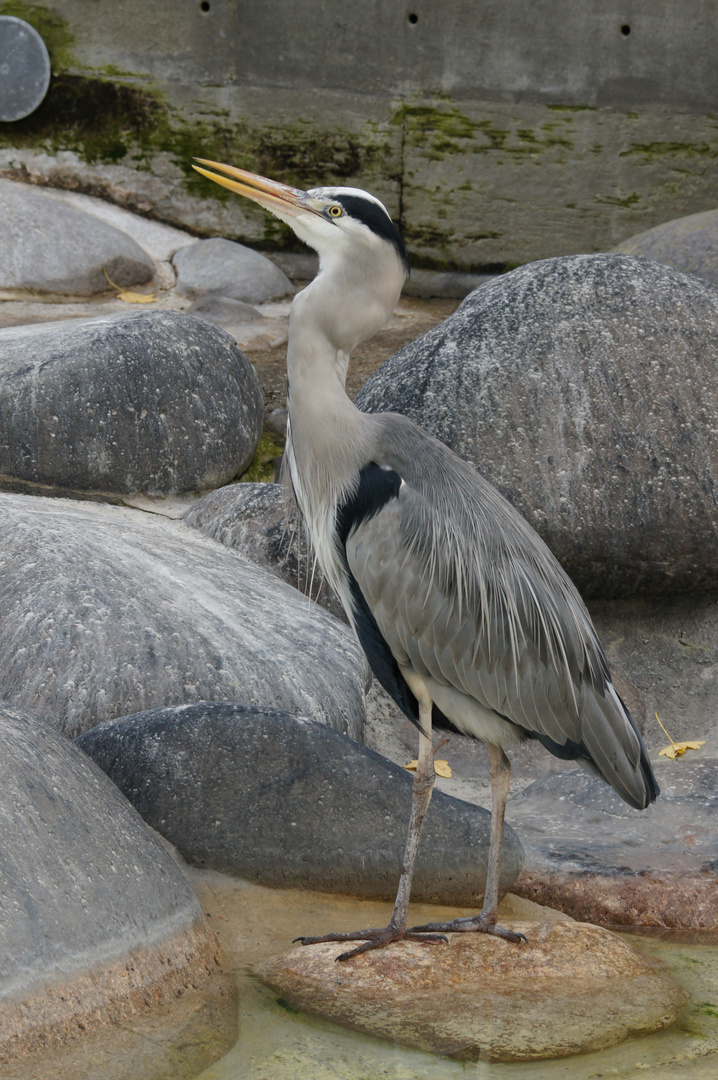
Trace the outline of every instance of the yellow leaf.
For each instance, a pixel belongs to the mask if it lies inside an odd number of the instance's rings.
[[[674,742],[668,747],[658,752],[660,756],[665,756],[671,759],[675,759],[689,749],[698,749],[705,744],[705,740],[701,741],[694,741]]]
[[[130,303],[150,303],[156,300],[155,294],[141,294],[134,292],[122,290],[122,288],[114,283],[109,276],[103,266],[103,273],[110,285],[117,290],[117,299]]]
[[[156,296],[153,294],[142,294],[126,291],[117,293],[117,299],[130,303],[150,303],[156,301]]]
[[[675,742],[672,738],[658,716],[657,712],[653,712],[660,726],[671,742],[671,745],[659,751],[659,756],[665,756],[670,759],[674,760],[683,754],[689,749],[698,749],[705,744],[705,740],[699,741],[687,741]]]
[[[434,761],[435,773],[439,776],[446,778],[452,778],[452,771],[448,763],[448,761],[439,759]],[[418,767],[418,760],[416,758],[402,767],[410,771],[416,771]]]

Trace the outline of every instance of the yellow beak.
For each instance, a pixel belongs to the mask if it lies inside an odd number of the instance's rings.
[[[250,172],[225,164],[198,158],[195,161],[216,171],[211,171],[193,164],[193,169],[202,175],[228,189],[248,198],[269,210],[293,217],[309,212],[321,216],[320,204],[304,191],[271,180]]]

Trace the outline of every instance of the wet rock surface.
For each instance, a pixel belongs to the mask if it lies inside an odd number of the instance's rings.
[[[361,737],[368,670],[358,643],[347,627],[273,577],[222,546],[154,515],[103,505],[7,494],[0,496],[0,666],[3,672],[3,693],[12,703],[32,709],[72,736],[102,721],[143,709],[197,700],[227,700],[274,706],[330,724],[355,737]]]
[[[151,281],[154,272],[152,261],[137,243],[125,233],[35,187],[0,179],[0,246],[3,256],[0,272],[0,289],[40,293],[67,294],[87,297],[108,291],[107,275],[122,288]]]
[[[718,286],[718,208],[672,220],[629,238],[613,249],[617,253],[641,257],[674,267],[679,270],[696,275]]]
[[[394,900],[410,817],[412,774],[328,727],[275,710],[209,702],[137,714],[99,726],[79,737],[78,744],[108,774],[148,822],[174,844],[191,864],[225,871],[271,887],[299,887]],[[469,904],[484,889],[491,815],[483,809],[439,793],[432,797],[419,853],[412,895],[417,899]],[[508,889],[521,868],[523,854],[512,830],[505,829],[501,886]]]
[[[714,422],[718,403],[713,367],[718,343],[718,290],[698,279],[659,264],[619,255],[563,257],[530,264],[481,286],[442,324],[395,355],[366,384],[355,400],[366,411],[392,410],[406,414],[473,464],[516,506],[544,538],[586,596],[610,597],[718,589],[718,512],[715,495],[718,443]]]
[[[337,965],[336,958],[345,946],[331,942],[295,949],[260,965],[256,974],[292,1006],[353,1029],[433,1053],[466,1061],[526,1061],[563,1057],[611,1047],[630,1037],[660,1030],[673,1022],[689,998],[686,992],[628,942],[598,927],[570,922],[536,922],[505,920],[503,924],[530,937],[527,943],[516,947],[498,938],[479,934],[450,934],[448,946],[429,947],[405,941]]]
[[[605,925],[653,927],[659,929],[718,931],[718,760],[687,757],[676,762],[662,758],[653,764],[662,795],[643,812],[628,807],[607,784],[577,769],[540,779],[509,801],[506,817],[518,831],[526,850],[526,867],[513,889],[519,895],[559,909],[576,918]]]
[[[306,534],[294,507],[290,503],[279,484],[243,483],[226,486],[209,493],[197,502],[184,516],[184,523],[230,548],[239,551],[253,562],[281,578],[300,592],[306,594],[337,617],[347,621],[341,603],[328,586],[310,551]]]
[[[263,414],[262,392],[254,369],[228,335],[197,318],[171,311],[126,313],[87,320],[0,329],[0,486],[18,489],[24,485],[115,494],[141,492],[160,495],[210,487],[230,480],[247,466],[260,437]]]
[[[290,281],[276,265],[260,253],[235,242],[219,238],[213,238],[194,243],[176,252],[173,261],[177,274],[177,291],[194,299],[209,293],[215,293],[250,304],[254,304],[278,299],[291,294],[294,290]]]
[[[0,817],[4,825],[0,859],[0,1061],[72,1037],[73,1033],[145,1012],[149,1000],[170,1000],[216,973],[222,950],[207,926],[198,899],[160,842],[107,777],[54,728],[31,714],[2,703],[0,707]]]

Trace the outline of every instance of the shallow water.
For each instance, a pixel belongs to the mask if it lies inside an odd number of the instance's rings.
[[[453,1062],[377,1040],[295,1012],[253,978],[249,967],[268,956],[286,950],[297,933],[317,933],[386,923],[389,905],[309,893],[273,891],[227,879],[218,874],[190,871],[191,878],[226,949],[229,964],[236,970],[240,995],[238,1041],[229,1053],[201,1073],[201,1080],[401,1080],[594,1080],[604,1078],[714,1080],[718,1074],[718,947],[693,942],[630,936],[639,948],[662,959],[675,979],[689,990],[692,999],[676,1025],[664,1032],[634,1040],[602,1052],[565,1059],[513,1065]],[[454,917],[455,909],[412,905],[415,921]]]
[[[517,1064],[459,1063],[374,1039],[296,1012],[251,975],[252,966],[289,948],[293,936],[386,923],[391,905],[317,893],[266,889],[219,874],[183,867],[225,949],[231,991],[221,982],[210,991],[184,996],[174,1007],[138,1022],[103,1031],[49,1055],[36,1055],[13,1067],[0,1067],[2,1080],[192,1080],[419,1080],[640,1080],[714,1080],[718,1075],[718,946],[699,938],[677,940],[631,936],[631,940],[644,951],[663,960],[673,977],[691,993],[691,1000],[675,1026],[661,1033],[629,1041],[606,1051],[553,1061]],[[412,921],[443,920],[469,912],[462,909],[412,904]],[[531,918],[530,909],[546,918],[547,909],[508,897],[504,914]],[[238,1014],[233,982],[235,978],[238,991]]]

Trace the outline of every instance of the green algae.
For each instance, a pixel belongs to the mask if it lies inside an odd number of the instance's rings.
[[[641,196],[634,191],[631,195],[623,197],[617,196],[597,196],[595,201],[601,204],[609,205],[628,209],[641,201]]]
[[[275,481],[275,460],[283,454],[283,447],[276,442],[273,436],[263,433],[250,463],[248,467],[241,476],[241,482],[258,482],[271,483]]]
[[[619,157],[627,157],[638,155],[649,161],[659,161],[664,158],[691,157],[706,157],[710,159],[718,157],[718,146],[704,141],[697,143],[670,141],[658,141],[650,143],[634,143],[627,149],[619,153]]]

